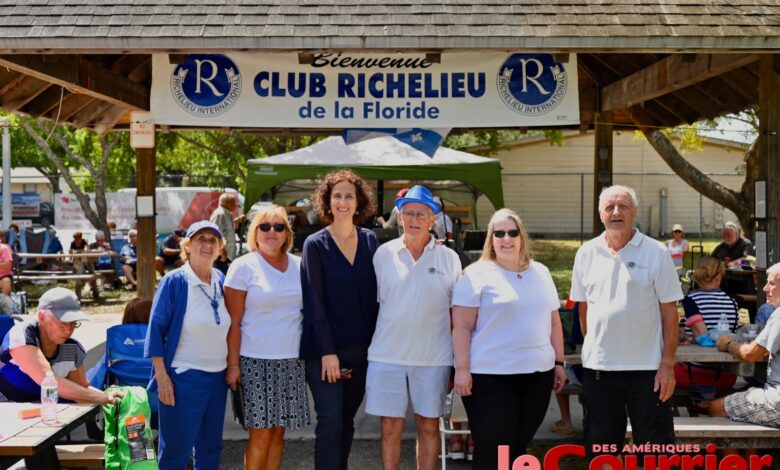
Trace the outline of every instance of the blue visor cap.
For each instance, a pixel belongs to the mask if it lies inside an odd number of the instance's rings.
[[[430,190],[425,187],[420,185],[416,185],[409,189],[409,190],[403,198],[396,199],[395,203],[398,210],[401,211],[403,206],[407,203],[414,202],[425,204],[431,208],[434,214],[438,214],[441,210],[441,206],[435,200]]]

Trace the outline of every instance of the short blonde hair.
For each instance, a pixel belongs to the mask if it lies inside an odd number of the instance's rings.
[[[523,223],[518,214],[513,210],[506,208],[502,208],[495,212],[488,223],[487,234],[482,253],[481,259],[487,261],[496,259],[496,255],[493,243],[494,226],[497,222],[505,220],[510,220],[514,222],[520,232],[519,237],[521,242],[520,253],[520,262],[521,266],[525,266],[529,265],[533,258],[530,249],[530,239]]]
[[[693,276],[695,280],[699,285],[710,282],[719,274],[725,274],[725,265],[723,261],[713,256],[705,255],[700,258],[694,270]]]
[[[189,257],[189,252],[187,251],[191,243],[191,237],[184,237],[180,242],[180,247],[181,251],[180,253],[180,257],[184,262],[188,261]],[[223,237],[217,237],[218,239],[219,250],[221,251],[225,245],[225,241]],[[195,233],[193,236],[202,231],[203,229]]]
[[[253,217],[248,230],[247,241],[247,249],[250,251],[257,251],[257,229],[260,224],[275,217],[281,218],[286,228],[286,238],[284,243],[281,248],[282,253],[289,251],[293,243],[293,235],[286,210],[281,206],[275,204],[263,209]]]

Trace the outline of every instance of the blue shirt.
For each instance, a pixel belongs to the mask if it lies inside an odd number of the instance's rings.
[[[137,262],[137,246],[133,246],[129,244],[125,244],[122,248],[120,252],[120,258],[129,258],[125,264],[135,267]]]
[[[377,301],[377,283],[372,260],[379,245],[378,237],[370,230],[358,227],[358,245],[354,262],[351,266],[338,247],[327,229],[323,229],[309,236],[304,243],[301,267],[301,279],[303,295],[303,329],[299,356],[303,359],[320,359],[323,355],[334,354],[339,350],[367,349],[371,341],[376,325],[379,305]]]

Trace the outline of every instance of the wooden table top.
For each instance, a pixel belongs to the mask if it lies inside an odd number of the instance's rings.
[[[106,256],[111,256],[110,252],[102,251],[100,252],[65,253],[17,253],[18,258],[56,259],[75,258],[73,257],[96,259]]]
[[[96,405],[58,404],[57,423],[53,425],[43,424],[38,417],[36,423],[0,443],[0,455],[7,456],[17,456],[21,457],[30,456],[47,447],[53,446],[56,440],[68,433],[99,411],[100,407]],[[34,403],[0,403],[0,414],[6,419],[18,419],[16,413],[22,404],[25,408],[31,408],[41,405]]]

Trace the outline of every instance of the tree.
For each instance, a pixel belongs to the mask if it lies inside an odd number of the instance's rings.
[[[671,142],[666,132],[653,126],[653,121],[637,106],[631,108],[632,117],[636,125],[659,155],[680,178],[699,193],[730,210],[737,216],[745,234],[749,239],[754,240],[754,227],[752,209],[754,194],[754,182],[758,175],[757,148],[757,139],[751,144],[745,153],[743,159],[745,166],[745,179],[739,191],[729,189],[706,175],[687,161],[680,152]],[[752,125],[757,129],[758,122],[754,108],[736,116],[729,116],[729,118],[743,121]]]
[[[171,174],[184,174],[203,177],[207,185],[215,187],[244,187],[246,180],[246,164],[248,160],[292,151],[309,145],[317,141],[321,137],[296,135],[292,136],[274,136],[248,133],[235,130],[228,131],[173,131],[168,136],[162,135],[160,141],[165,143],[167,150],[162,151],[158,150],[158,162],[164,172]],[[226,174],[229,178],[225,179]]]
[[[65,126],[59,126],[40,120],[22,117],[17,117],[18,123],[34,143],[42,156],[48,164],[44,166],[39,163],[42,168],[46,168],[49,175],[52,167],[63,177],[69,189],[75,196],[86,217],[95,228],[108,234],[106,194],[109,180],[108,175],[109,166],[113,171],[124,166],[132,165],[132,151],[129,147],[126,135],[114,132],[99,135],[88,129],[73,130]],[[71,172],[72,167],[85,170],[89,177],[77,182],[78,177]],[[27,148],[27,158],[31,159],[39,157]],[[94,209],[91,203],[92,199],[87,191],[94,191]],[[112,160],[118,165],[108,165]],[[54,145],[50,143],[50,139],[54,140]]]

